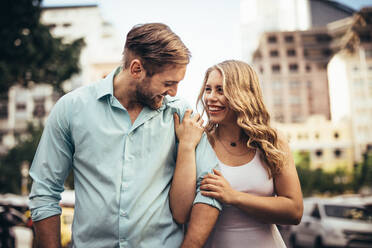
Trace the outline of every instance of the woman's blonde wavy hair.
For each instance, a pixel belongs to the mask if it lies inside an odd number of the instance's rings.
[[[237,124],[244,132],[248,139],[247,144],[248,148],[256,148],[260,149],[262,156],[268,167],[267,169],[270,178],[279,174],[284,162],[284,153],[280,150],[277,133],[270,125],[270,116],[263,102],[263,99],[257,75],[250,65],[244,62],[235,60],[228,60],[220,63],[209,68],[205,75],[203,84],[197,100],[197,106],[201,103],[203,106],[202,116],[204,114],[206,107],[203,97],[206,83],[211,72],[217,70],[222,74],[223,82],[223,88],[224,94],[228,101],[230,108],[237,114]],[[214,142],[213,138],[210,134],[216,130],[217,125],[208,121],[205,129],[212,142]],[[208,120],[209,116],[207,112]]]

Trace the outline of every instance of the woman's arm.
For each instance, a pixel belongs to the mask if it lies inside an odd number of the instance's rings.
[[[215,170],[215,175],[210,174],[203,180],[201,189],[210,190],[201,192],[203,195],[213,197],[222,202],[233,205],[244,211],[248,214],[255,217],[259,220],[267,223],[284,224],[298,224],[302,218],[303,208],[302,194],[300,184],[290,149],[288,144],[281,135],[279,139],[281,149],[285,154],[285,162],[283,167],[281,173],[274,178],[274,183],[277,196],[259,196],[237,191],[231,188],[229,184],[219,171]]]
[[[202,125],[203,121],[198,114],[191,117],[192,110],[186,110],[182,123],[180,124],[178,115],[174,114],[175,129],[179,143],[175,172],[174,173],[170,191],[170,206],[173,217],[178,223],[183,224],[188,220],[193,202],[195,197],[196,183],[196,172],[195,149],[201,138],[203,131]]]

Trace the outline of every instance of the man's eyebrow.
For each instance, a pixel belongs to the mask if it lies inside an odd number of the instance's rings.
[[[167,83],[175,84],[180,83],[178,81],[168,80],[164,82]]]

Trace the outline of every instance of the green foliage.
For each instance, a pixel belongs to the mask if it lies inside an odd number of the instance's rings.
[[[41,7],[40,8],[41,0],[3,0],[0,13],[0,94],[6,93],[12,85],[17,84],[27,87],[30,82],[51,84],[57,92],[63,93],[61,84],[72,76],[80,71],[79,64],[79,60],[80,52],[85,43],[83,39],[74,40],[71,44],[62,43],[62,39],[52,37],[47,26],[40,23]]]
[[[326,172],[319,168],[314,170],[310,168],[310,154],[307,152],[294,152],[294,158],[296,167],[300,181],[302,190],[304,196],[310,196],[316,194],[341,194],[346,192],[352,190],[352,175],[344,168],[338,168],[332,172]]]
[[[22,162],[27,161],[31,165],[34,156],[40,139],[42,134],[43,128],[41,124],[37,125],[29,124],[27,128],[27,132],[17,138],[17,145],[9,151],[7,155],[0,160],[0,192],[3,193],[10,192],[19,194],[21,189],[20,187],[21,183],[21,179],[20,168]]]
[[[354,172],[353,188],[355,191],[359,191],[363,186],[372,187],[372,151],[367,151],[363,156],[363,161],[360,163],[355,165]]]
[[[30,166],[36,152],[43,130],[43,126],[40,122],[37,126],[29,122],[26,132],[21,135],[17,137],[17,145],[9,151],[7,155],[0,159],[0,193],[10,193],[21,194],[21,177],[20,168],[23,161],[27,161]],[[71,172],[66,180],[65,185],[67,188],[72,189],[74,188],[74,182],[72,173]],[[32,180],[29,176],[29,183],[28,188],[30,191]]]

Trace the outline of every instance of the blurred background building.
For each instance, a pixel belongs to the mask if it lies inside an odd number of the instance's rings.
[[[311,167],[329,170],[344,167],[351,171],[354,164],[362,161],[363,155],[371,147],[372,141],[372,108],[371,104],[372,98],[370,86],[372,69],[371,62],[371,8],[365,8],[359,12],[355,11],[346,5],[333,1],[320,0],[298,1],[256,1],[253,5],[248,1],[241,0],[242,8],[246,7],[245,16],[252,12],[263,13],[258,19],[262,18],[260,23],[254,23],[254,18],[242,21],[243,57],[247,61],[251,61],[259,76],[266,105],[276,126],[287,133],[290,138],[291,148],[295,151],[307,151],[310,155]],[[309,140],[310,143],[315,142],[314,146],[306,146],[304,138],[299,145],[298,135],[291,135],[291,130],[309,130],[309,124],[325,128],[334,125],[342,125],[343,133],[348,134],[342,137],[347,139],[341,148],[333,147],[336,153],[326,151],[324,147],[328,148],[333,136],[328,136],[327,146],[319,140]],[[252,46],[253,40],[259,41],[252,53],[248,48],[244,48],[246,43]],[[324,120],[314,121],[314,116],[323,116]],[[340,157],[346,158],[345,163],[340,163]],[[260,34],[259,39],[255,38],[255,34]],[[340,156],[335,154],[345,154]],[[289,4],[288,8],[284,7]]]
[[[78,38],[84,38],[85,46],[81,52],[79,65],[80,64],[81,72],[64,83],[64,88],[67,92],[83,85],[94,82],[104,77],[109,73],[120,63],[123,46],[118,33],[115,29],[112,24],[107,22],[103,18],[98,4],[90,4],[58,5],[52,5],[44,6],[42,10],[41,22],[48,26],[53,36],[64,39],[62,41],[68,43]],[[52,86],[47,84],[36,84],[26,88],[18,86],[13,86],[9,91],[8,95],[0,99],[0,154],[6,154],[9,149],[16,145],[17,139],[26,129],[29,122],[40,122],[44,123],[58,96],[54,95]]]

